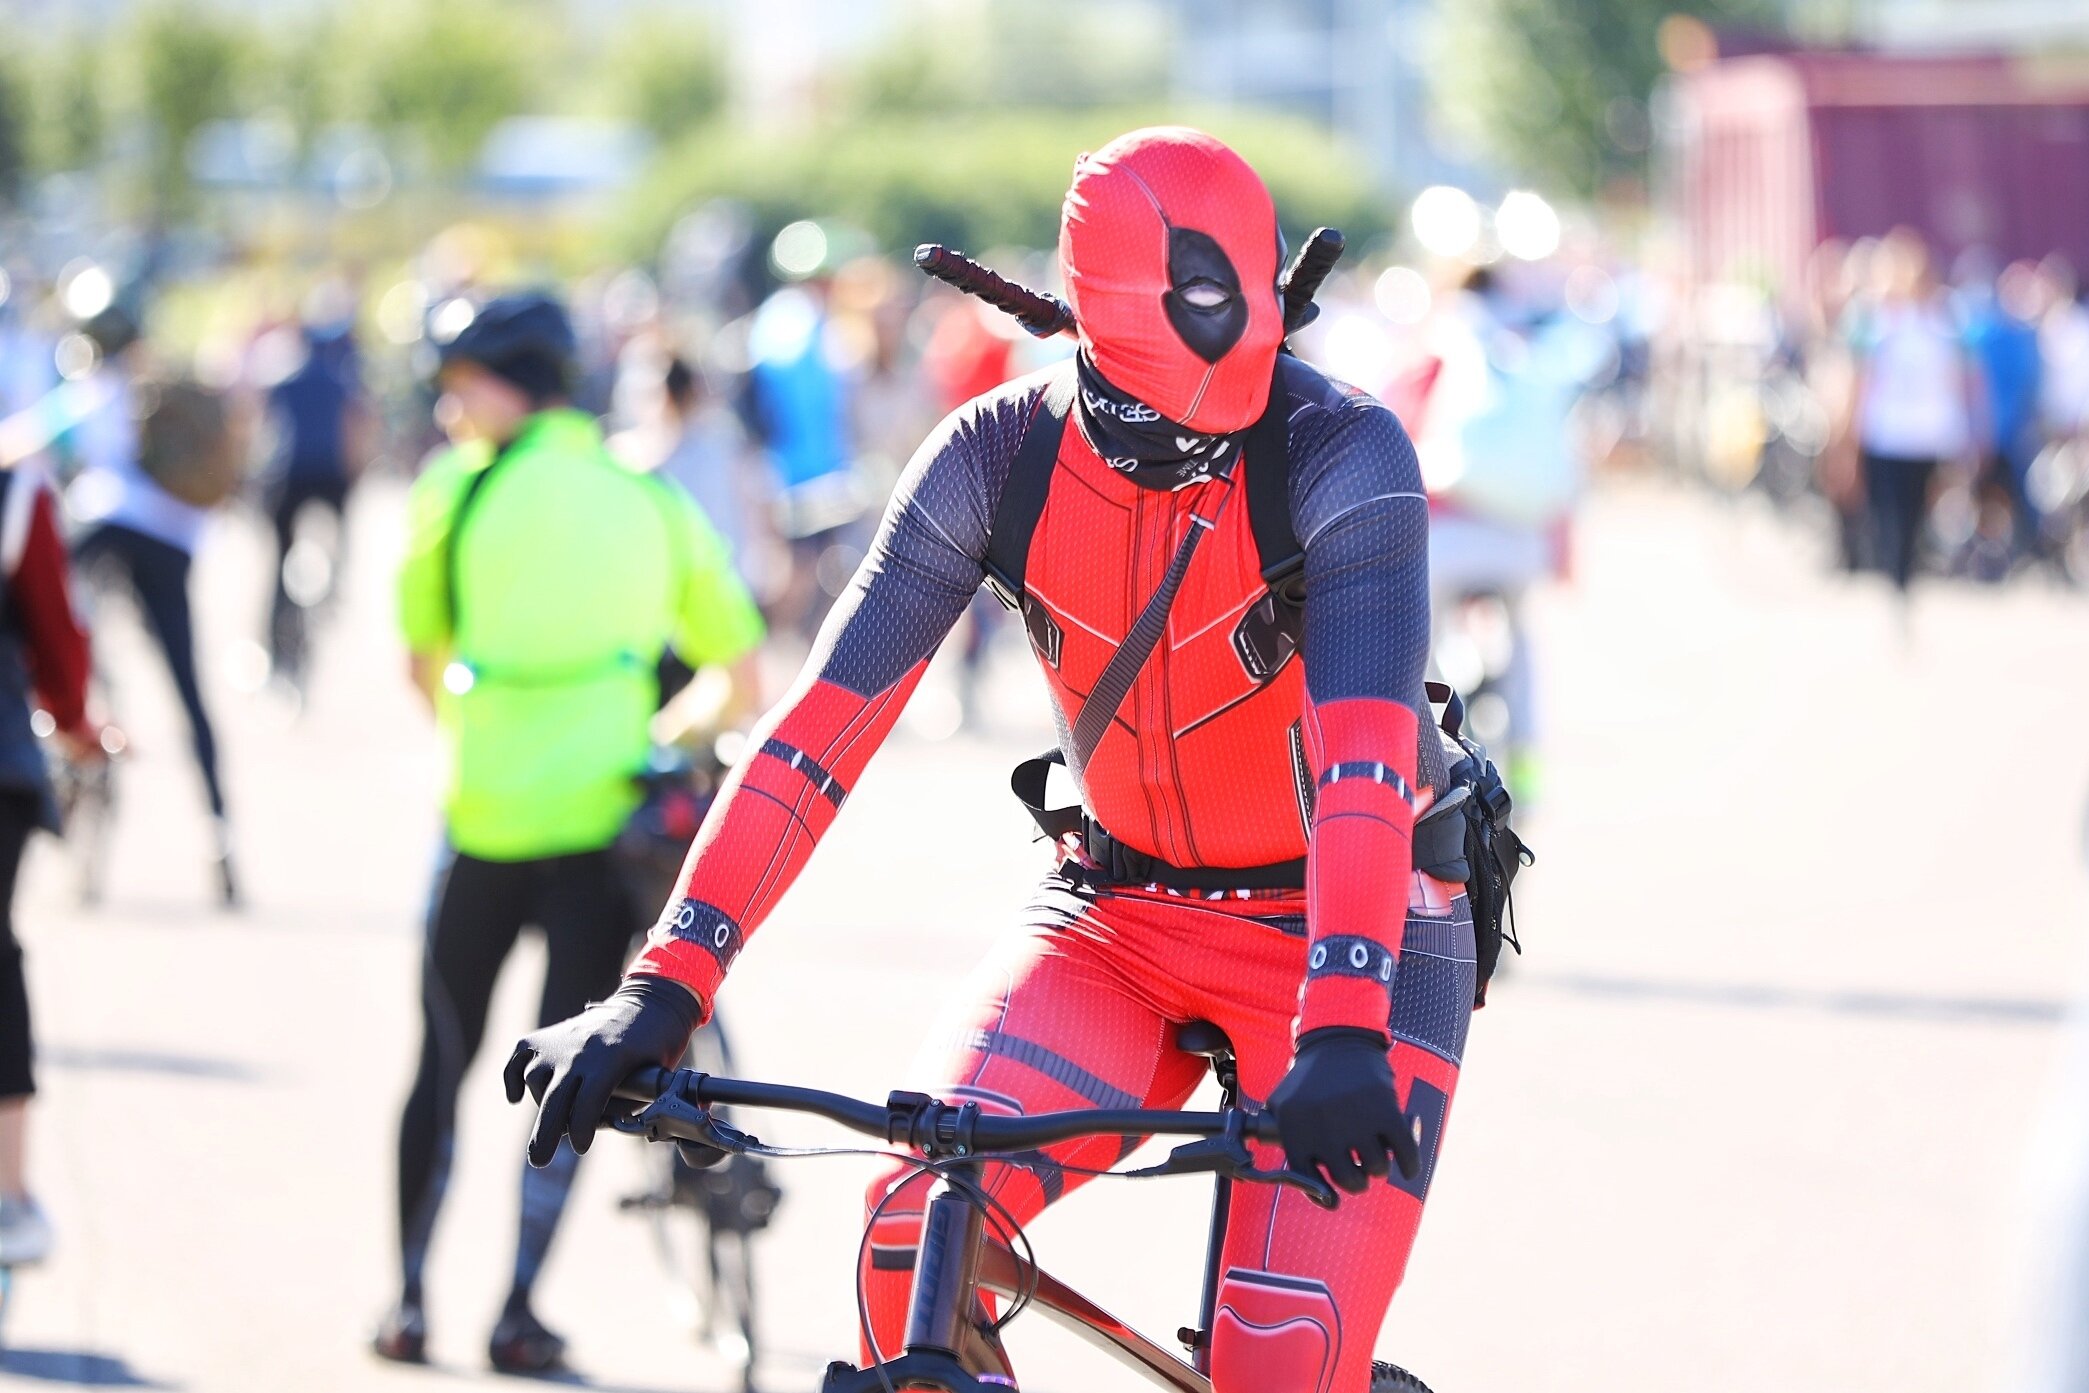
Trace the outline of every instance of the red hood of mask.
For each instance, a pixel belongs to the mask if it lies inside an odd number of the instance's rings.
[[[1079,160],[1062,211],[1060,258],[1064,283],[1089,360],[1108,382],[1173,421],[1204,434],[1230,433],[1249,426],[1263,411],[1283,333],[1277,289],[1281,252],[1275,209],[1263,181],[1239,155],[1210,135],[1180,126],[1134,130]]]

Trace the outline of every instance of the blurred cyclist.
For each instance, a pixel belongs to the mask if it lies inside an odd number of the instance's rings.
[[[31,727],[32,698],[51,716],[57,737],[74,759],[99,759],[102,753],[85,711],[90,656],[87,637],[76,621],[68,592],[68,566],[52,488],[40,465],[32,461],[0,472],[0,1265],[32,1263],[46,1256],[52,1244],[51,1227],[27,1189],[26,1127],[28,1103],[34,1092],[30,1011],[21,950],[13,934],[12,905],[24,848],[33,829],[58,830],[57,812],[42,753]]]
[[[291,563],[301,518],[315,509],[330,515],[337,536],[343,526],[348,490],[365,459],[371,417],[361,384],[359,355],[353,332],[353,304],[344,288],[328,285],[313,293],[299,331],[300,354],[295,367],[269,388],[268,405],[277,433],[277,451],[266,479],[264,503],[274,528],[277,552],[268,633],[271,672],[294,688],[302,686],[309,637],[303,611],[311,598],[294,594]],[[338,565],[338,547],[328,566]]]
[[[1206,1018],[1232,1038],[1243,1092],[1274,1113],[1288,1162],[1350,1192],[1332,1213],[1265,1186],[1234,1187],[1209,1354],[1218,1393],[1288,1390],[1365,1393],[1373,1343],[1415,1239],[1475,1000],[1474,930],[1462,892],[1419,868],[1412,829],[1450,777],[1425,696],[1428,513],[1413,449],[1389,410],[1279,350],[1284,337],[1277,216],[1264,183],[1236,153],[1204,133],[1170,126],[1133,132],[1078,160],[1063,212],[1059,255],[1081,339],[1078,359],[977,397],[932,432],[903,477],[868,559],[834,609],[791,696],[766,719],[689,854],[681,898],[665,910],[623,986],[607,1001],[520,1044],[506,1074],[512,1100],[529,1087],[542,1106],[529,1150],[537,1164],[592,1141],[612,1092],[634,1069],[679,1055],[738,956],[830,827],[993,560],[998,584],[1018,594],[1084,810],[1046,810],[1065,854],[949,1029],[938,1091],[993,1112],[1019,1114],[1086,1106],[1181,1107],[1207,1070],[1176,1044],[1179,1024]],[[898,1349],[929,1178],[902,1162],[873,1185],[863,1284],[875,1344]],[[1110,1137],[1072,1143],[987,1169],[986,1186],[1018,1225],[1123,1154]],[[1264,585],[1256,528],[1286,521],[1302,549],[1303,616]],[[910,873],[887,889],[910,897],[965,869],[940,859],[932,827],[895,830]],[[1005,501],[1026,495],[1040,507],[1012,575],[993,551]]]
[[[509,294],[476,309],[454,301],[436,322],[455,331],[440,347],[438,418],[456,446],[437,458],[412,488],[398,599],[414,680],[433,700],[451,751],[444,864],[432,893],[423,976],[424,1042],[398,1145],[401,1296],[374,1339],[381,1357],[417,1363],[426,1357],[423,1270],[452,1155],[459,1083],[478,1047],[498,970],[526,925],[541,930],[549,953],[539,1019],[558,1021],[613,988],[639,914],[627,906],[608,849],[640,799],[635,777],[648,761],[648,721],[657,705],[656,662],[671,643],[691,665],[732,663],[761,640],[761,622],[716,536],[683,490],[613,460],[593,419],[567,405],[575,338],[563,306],[542,294]],[[567,1149],[547,1169],[526,1171],[512,1288],[488,1347],[495,1368],[537,1373],[561,1364],[564,1343],[531,1312],[530,1296],[566,1199],[577,1158]]]

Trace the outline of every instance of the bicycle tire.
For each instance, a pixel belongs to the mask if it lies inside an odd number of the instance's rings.
[[[1433,1393],[1424,1382],[1404,1368],[1387,1362],[1373,1362],[1370,1393]]]

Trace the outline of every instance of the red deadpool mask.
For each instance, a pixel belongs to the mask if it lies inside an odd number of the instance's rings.
[[[1244,429],[1263,411],[1283,334],[1277,289],[1281,249],[1275,211],[1266,186],[1242,158],[1214,137],[1180,126],[1132,131],[1079,161],[1062,210],[1060,257],[1064,281],[1088,359],[1110,385],[1192,431],[1217,435]]]

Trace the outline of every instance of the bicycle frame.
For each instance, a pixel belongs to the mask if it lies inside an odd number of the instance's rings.
[[[1193,1358],[1183,1360],[1086,1297],[986,1235],[983,1211],[948,1181],[938,1181],[927,1204],[917,1254],[903,1354],[880,1370],[831,1363],[821,1393],[885,1393],[886,1387],[929,1388],[954,1393],[1004,1393],[1013,1382],[999,1348],[976,1324],[977,1293],[983,1289],[1010,1299],[1027,1292],[1034,1307],[1071,1332],[1153,1382],[1178,1393],[1211,1393],[1209,1354],[1232,1181],[1223,1175],[1216,1180],[1198,1326],[1178,1332]],[[1222,1108],[1237,1104],[1237,1075],[1229,1052],[1211,1056],[1222,1090]],[[973,1162],[951,1168],[961,1181],[977,1184],[985,1167]]]
[[[994,1331],[979,1320],[981,1291],[1028,1297],[1045,1313],[1155,1383],[1176,1393],[1211,1393],[1208,1353],[1233,1179],[1293,1184],[1326,1208],[1337,1202],[1335,1189],[1320,1177],[1255,1167],[1247,1142],[1275,1140],[1273,1118],[1240,1111],[1232,1051],[1215,1028],[1192,1022],[1205,1031],[1191,1044],[1189,1026],[1178,1033],[1178,1048],[1210,1059],[1222,1084],[1225,1108],[1217,1114],[1106,1108],[1024,1117],[987,1116],[976,1103],[953,1105],[919,1093],[893,1093],[883,1106],[821,1091],[649,1068],[634,1073],[617,1092],[643,1109],[615,1120],[615,1127],[651,1138],[762,1153],[754,1139],[718,1122],[708,1109],[719,1105],[786,1109],[821,1116],[937,1161],[916,1251],[903,1351],[865,1369],[840,1361],[828,1365],[821,1393],[896,1393],[900,1388],[945,1393],[1008,1393],[1014,1382]],[[1180,1359],[989,1236],[977,1187],[997,1151],[1038,1148],[1078,1136],[1151,1134],[1203,1137],[1133,1175],[1212,1173],[1217,1179],[1199,1327],[1178,1332],[1194,1359]]]

